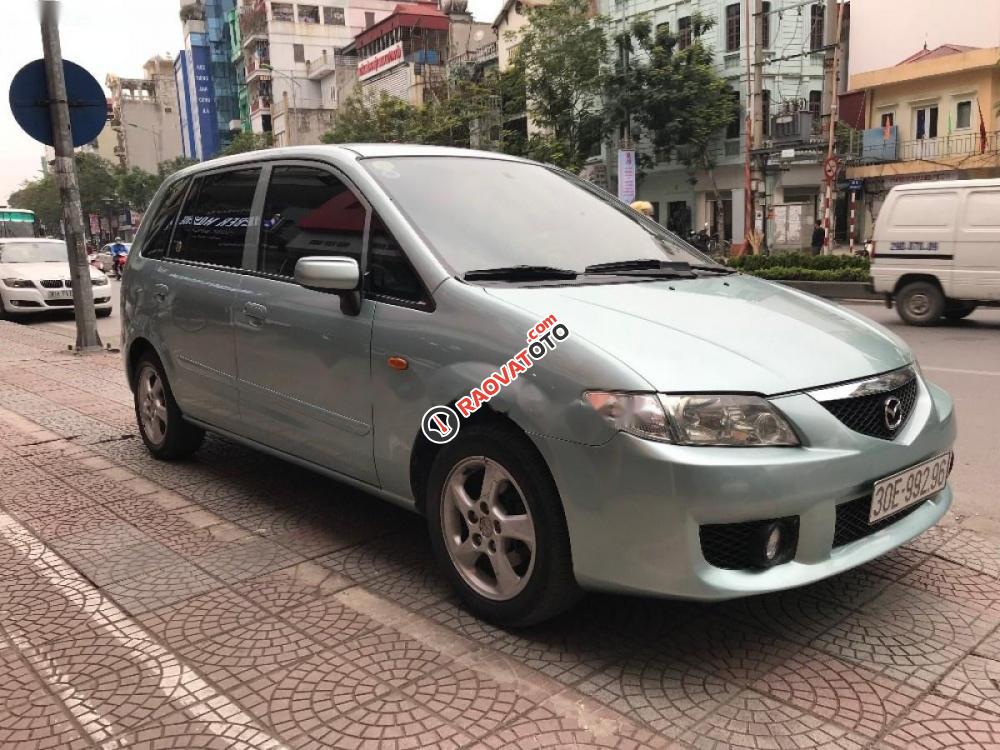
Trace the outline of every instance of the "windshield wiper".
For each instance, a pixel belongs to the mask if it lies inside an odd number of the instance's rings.
[[[547,280],[568,280],[575,279],[578,275],[576,271],[542,265],[516,265],[512,266],[470,270],[463,275],[463,279],[473,281],[473,280],[522,281]]]
[[[734,274],[737,271],[733,268],[721,265],[714,265],[694,264],[689,267],[694,270],[718,273],[724,275]]]
[[[602,274],[660,276],[682,278],[693,278],[690,264],[682,261],[666,261],[654,259],[636,259],[632,260],[609,262],[590,265],[585,268],[585,272],[589,274]]]

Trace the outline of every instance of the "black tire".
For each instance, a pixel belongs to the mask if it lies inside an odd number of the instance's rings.
[[[923,281],[916,281],[906,285],[896,294],[895,299],[898,314],[905,323],[917,326],[927,326],[936,324],[945,312],[945,299],[939,287],[934,283]]]
[[[946,320],[953,322],[961,320],[969,316],[977,309],[978,305],[971,303],[958,302],[950,304],[946,307],[943,315]]]
[[[482,424],[467,427],[455,441],[444,446],[435,458],[428,481],[426,509],[432,547],[437,563],[456,589],[468,609],[483,619],[501,626],[526,626],[547,620],[572,606],[583,595],[573,575],[570,542],[559,494],[545,462],[525,437],[512,428],[499,424]],[[500,601],[484,596],[465,580],[452,560],[446,545],[442,513],[445,484],[454,469],[469,458],[483,457],[495,462],[508,472],[520,489],[534,525],[535,537],[534,561],[522,590],[511,598]]]
[[[104,308],[96,310],[96,317],[101,318],[105,318],[110,316],[113,310],[112,308]]]
[[[204,430],[184,420],[182,413],[173,396],[161,362],[153,352],[148,352],[141,354],[135,366],[134,379],[132,386],[137,423],[141,438],[153,457],[162,460],[174,460],[187,457],[197,451],[204,439]],[[151,372],[162,389],[162,397],[160,401],[165,410],[166,418],[163,422],[162,435],[149,434],[143,415],[145,404],[140,404],[143,379]]]

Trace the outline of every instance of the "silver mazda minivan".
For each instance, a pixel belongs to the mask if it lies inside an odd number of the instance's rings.
[[[406,145],[350,145],[275,149],[202,163],[171,176],[156,194],[131,251],[122,290],[125,357],[142,439],[156,458],[177,459],[195,452],[208,430],[347,482],[426,516],[435,557],[472,611],[495,622],[527,625],[564,610],[587,588],[715,601],[800,586],[855,567],[911,539],[938,521],[949,508],[955,418],[950,396],[925,380],[908,347],[894,335],[863,317],[799,291],[732,272],[587,182],[555,168],[493,153]]]

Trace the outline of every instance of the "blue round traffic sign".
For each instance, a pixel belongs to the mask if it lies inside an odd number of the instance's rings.
[[[13,78],[9,93],[9,101],[14,118],[24,131],[36,140],[48,145],[54,145],[50,116],[49,99],[44,61],[39,59],[25,65]],[[74,148],[92,142],[105,126],[107,118],[107,101],[104,91],[96,79],[84,68],[67,60],[63,60],[63,65]]]

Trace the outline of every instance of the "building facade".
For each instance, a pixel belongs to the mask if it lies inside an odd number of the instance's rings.
[[[739,114],[725,130],[720,132],[712,149],[715,166],[711,173],[689,171],[680,160],[664,161],[643,141],[635,146],[655,163],[637,185],[637,197],[652,202],[659,222],[681,234],[706,227],[723,239],[741,244],[748,228],[744,226],[747,90],[747,54],[752,54],[743,2],[729,0],[639,0],[627,3],[599,0],[598,11],[611,19],[610,37],[626,28],[639,17],[647,18],[655,29],[664,24],[682,39],[690,39],[691,17],[698,13],[715,19],[715,25],[701,40],[713,50],[718,73],[727,79],[739,106]],[[825,3],[797,4],[779,12],[779,3],[764,2],[763,69],[764,149],[767,155],[763,189],[768,243],[771,247],[792,249],[809,246],[809,228],[820,210],[821,160],[826,142],[820,135],[820,108],[824,79]],[[616,169],[613,155],[605,155],[603,168],[611,175],[608,187],[614,190]],[[717,199],[722,201],[721,211],[717,209]]]
[[[110,123],[117,140],[114,153],[117,163],[126,168],[138,167],[155,174],[159,163],[183,155],[179,111],[179,104],[173,59],[156,56],[145,63],[143,78],[126,78],[113,74],[107,76],[106,85],[109,90],[112,111]]]
[[[277,2],[270,0],[242,0],[238,10],[243,55],[239,62],[244,72],[251,130],[256,133],[274,132],[276,144],[301,142],[292,125],[296,120],[289,113],[300,112],[312,124],[318,116],[308,113],[323,109],[343,95],[336,90],[335,63],[349,58],[344,52],[353,42],[356,35],[389,15],[396,4],[387,0],[356,0],[335,5],[330,2],[318,3]],[[279,131],[274,128],[275,102],[280,103]]]
[[[955,44],[945,44],[932,49],[923,49],[894,66],[850,76],[850,89],[861,96],[862,133],[847,170],[847,178],[860,181],[864,210],[861,217],[860,236],[867,237],[887,193],[894,185],[926,180],[1000,177],[1000,66],[1000,47],[976,48]]]

